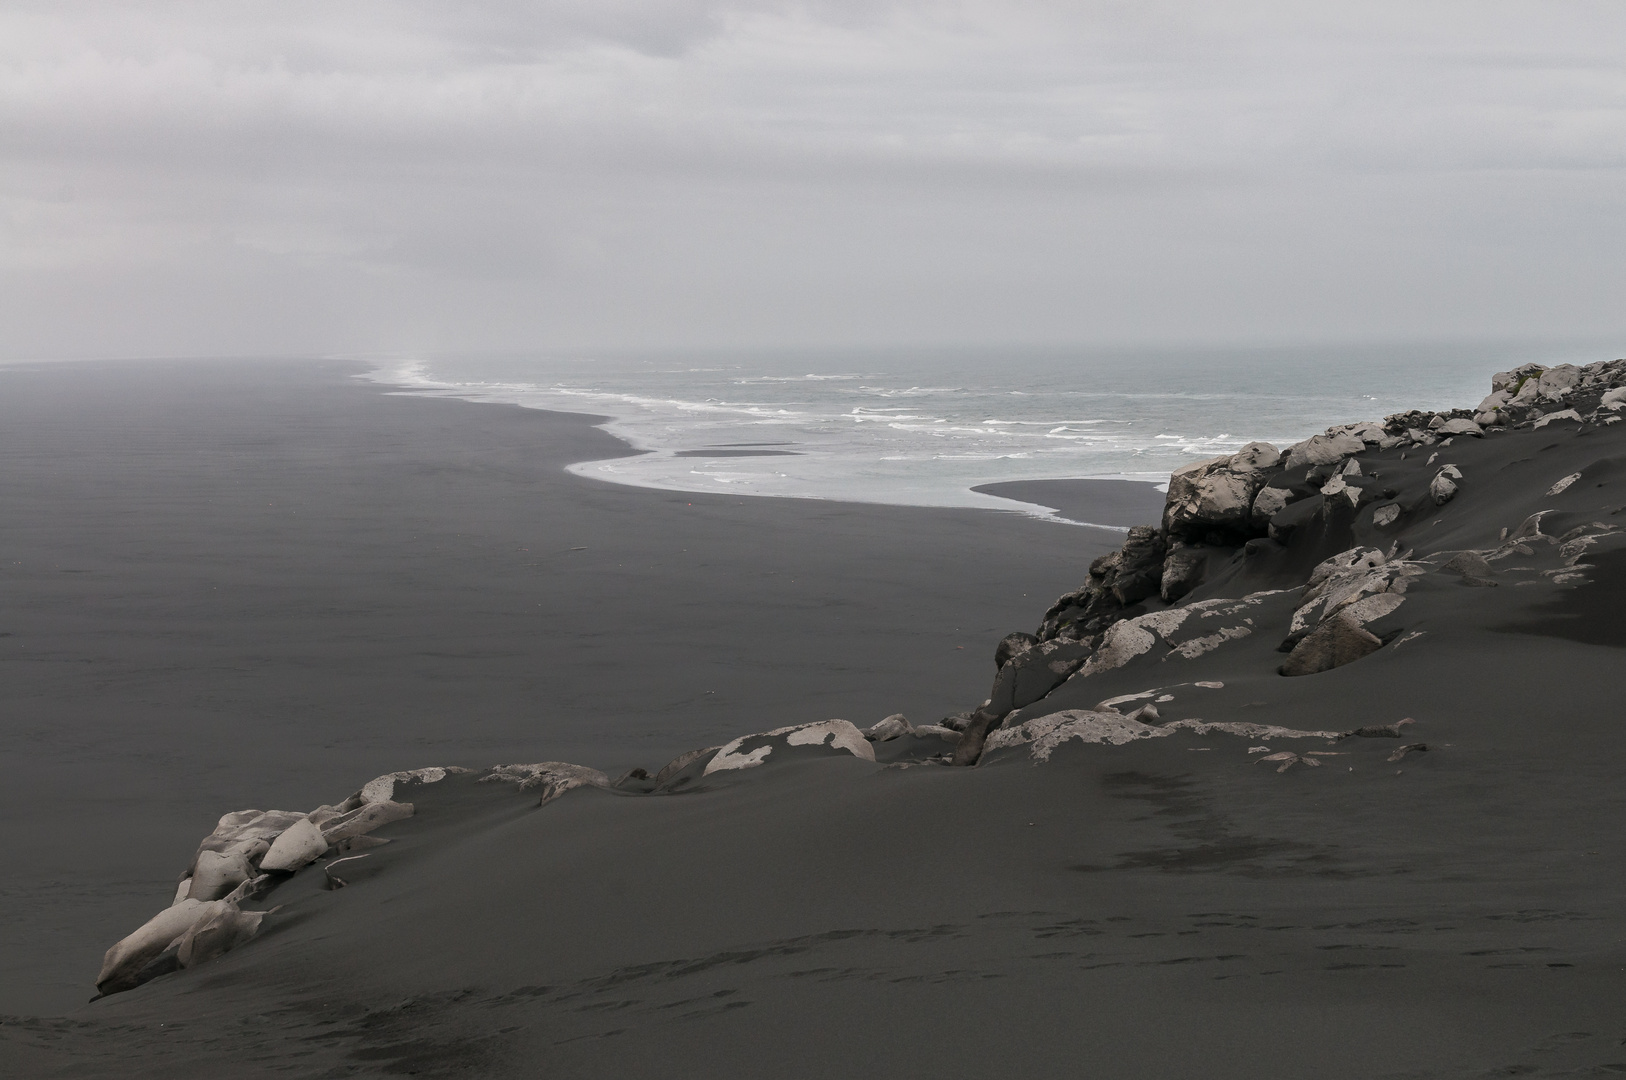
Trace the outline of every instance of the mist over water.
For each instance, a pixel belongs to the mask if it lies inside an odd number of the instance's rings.
[[[1375,419],[1404,409],[1472,407],[1488,392],[1491,372],[1521,362],[1589,362],[1607,357],[1595,345],[1432,345],[1240,350],[948,351],[583,354],[433,357],[380,362],[368,379],[450,397],[609,416],[606,429],[644,452],[642,456],[576,464],[571,471],[602,480],[679,491],[828,499],[921,506],[1024,508],[970,489],[993,482],[1049,478],[1118,478],[1162,482],[1184,462],[1229,452],[1255,439],[1284,446],[1338,423]]]

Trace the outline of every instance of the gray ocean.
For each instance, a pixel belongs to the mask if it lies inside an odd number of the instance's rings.
[[[1615,356],[1601,343],[1526,342],[1201,349],[995,349],[793,352],[705,351],[406,357],[377,361],[367,378],[416,392],[607,416],[606,429],[645,453],[640,456],[576,464],[572,471],[601,480],[669,490],[932,506],[1038,510],[970,490],[992,482],[1048,478],[1123,478],[1164,482],[1174,467],[1261,440],[1284,446],[1335,424],[1370,419],[1412,408],[1472,407],[1488,392],[1491,373],[1529,361],[1586,363]]]

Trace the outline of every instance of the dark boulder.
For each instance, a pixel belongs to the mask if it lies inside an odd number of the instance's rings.
[[[1161,587],[1162,567],[1165,548],[1163,539],[1158,530],[1150,526],[1137,526],[1131,528],[1108,588],[1120,606],[1126,607],[1158,594]]]
[[[1170,553],[1164,561],[1160,585],[1160,597],[1166,603],[1173,603],[1188,594],[1202,582],[1206,568],[1209,552],[1205,547],[1180,547]]]
[[[1001,719],[1010,712],[1042,699],[1079,669],[1093,652],[1089,644],[1073,641],[1053,641],[1029,649],[1015,657],[1000,670],[990,694],[989,703],[984,709],[995,714]]]
[[[1344,615],[1336,615],[1323,622],[1296,644],[1279,670],[1282,676],[1300,676],[1318,673],[1351,663],[1373,653],[1382,647],[1383,641]]]
[[[1012,632],[1001,639],[996,648],[995,658],[996,670],[1001,669],[1013,658],[1039,643],[1039,639],[1034,635],[1021,632]]]

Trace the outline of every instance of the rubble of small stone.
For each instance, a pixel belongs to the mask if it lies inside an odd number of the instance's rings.
[[[1470,589],[1529,584],[1581,587],[1599,546],[1622,548],[1626,534],[1611,522],[1585,521],[1554,535],[1546,508],[1504,528],[1489,547],[1417,553],[1390,536],[1438,511],[1480,480],[1446,458],[1454,441],[1563,424],[1604,428],[1616,424],[1626,406],[1626,359],[1580,367],[1528,365],[1493,376],[1492,393],[1473,410],[1394,414],[1383,421],[1342,425],[1282,450],[1263,443],[1181,468],[1172,474],[1161,523],[1131,529],[1122,548],[1092,562],[1086,583],[1050,606],[1035,634],[1012,633],[998,643],[990,697],[972,711],[919,727],[896,713],[863,730],[843,719],[778,727],[679,755],[653,775],[637,768],[614,780],[598,769],[562,762],[494,765],[475,781],[512,785],[544,805],[580,787],[631,797],[696,792],[741,772],[810,755],[840,756],[879,767],[976,766],[996,754],[1024,753],[1039,765],[1070,742],[1110,746],[1180,735],[1300,741],[1292,751],[1259,744],[1248,751],[1280,771],[1318,768],[1346,738],[1400,738],[1412,718],[1344,730],[1162,717],[1159,708],[1225,687],[1223,682],[1180,677],[1180,667],[1257,634],[1278,642],[1276,675],[1297,679],[1334,670],[1422,635],[1394,622],[1415,586],[1435,574]],[[319,875],[320,888],[343,888],[356,862],[390,840],[372,834],[416,812],[396,795],[473,771],[447,766],[392,773],[373,779],[345,800],[307,812],[244,810],[225,815],[199,846],[169,905],[108,950],[95,984],[103,995],[128,990],[158,976],[198,966],[252,940],[278,911],[245,908],[272,900],[300,875]],[[1106,698],[1086,709],[1055,704],[1057,691],[1130,666],[1172,674],[1148,689]],[[1389,485],[1375,454],[1427,454],[1420,479],[1403,491]],[[1255,563],[1274,567],[1272,587],[1227,592]],[[1553,478],[1545,496],[1558,499],[1580,481],[1579,472]],[[1389,762],[1436,748],[1417,741],[1396,748]]]

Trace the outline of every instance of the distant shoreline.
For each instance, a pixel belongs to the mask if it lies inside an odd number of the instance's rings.
[[[1055,512],[1059,518],[1078,524],[1112,528],[1126,528],[1144,524],[1155,524],[1162,513],[1165,497],[1160,485],[1147,481],[1111,479],[1075,479],[1060,478],[1001,482],[979,485],[970,489],[975,492],[1041,507]]]

